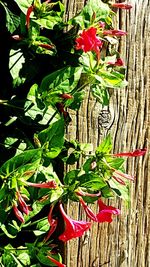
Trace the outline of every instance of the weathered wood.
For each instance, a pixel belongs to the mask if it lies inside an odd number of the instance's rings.
[[[119,11],[117,25],[122,29],[128,31],[127,37],[123,37],[120,44],[120,49],[126,65],[128,66],[127,73],[128,87],[124,89],[113,90],[109,106],[102,109],[101,105],[93,100],[87,89],[87,96],[79,112],[71,114],[72,122],[68,130],[68,138],[73,139],[78,138],[79,141],[93,143],[94,149],[106,134],[111,133],[115,152],[123,151],[127,151],[150,146],[150,112],[149,110],[150,104],[149,92],[150,84],[150,0],[131,0],[133,7],[131,11]],[[150,249],[150,181],[148,181],[148,175],[150,172],[150,163],[147,155],[143,158],[128,159],[126,166],[126,172],[136,176],[136,181],[131,186],[131,203],[130,207],[126,207],[123,201],[119,200],[111,201],[114,206],[121,208],[122,214],[110,224],[99,224],[94,223],[90,232],[85,234],[82,238],[70,241],[67,247],[67,267],[98,267],[102,266],[109,267],[150,267]],[[66,8],[66,17],[71,17],[84,6],[84,1],[74,0],[65,0]],[[85,215],[77,205],[69,203],[68,208],[68,212],[70,216],[76,219],[85,219]],[[97,207],[92,205],[92,209],[96,211]]]

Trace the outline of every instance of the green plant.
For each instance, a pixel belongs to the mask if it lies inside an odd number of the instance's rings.
[[[112,146],[110,135],[98,146],[94,153],[91,148],[91,144],[81,144],[76,140],[67,140],[65,135],[66,129],[71,119],[69,111],[79,109],[86,91],[86,85],[90,86],[91,94],[103,105],[107,105],[109,101],[109,88],[122,88],[127,85],[125,78],[125,67],[119,53],[116,49],[119,37],[127,34],[123,31],[113,29],[112,19],[115,14],[111,8],[131,8],[130,4],[107,4],[99,0],[89,0],[81,12],[68,21],[64,21],[64,5],[59,1],[52,2],[48,1],[42,2],[38,0],[13,0],[0,2],[1,7],[6,11],[6,26],[9,32],[9,70],[12,80],[7,91],[11,88],[11,93],[7,99],[2,98],[0,102],[2,114],[6,116],[1,115],[1,128],[4,132],[1,136],[1,152],[5,156],[1,157],[0,178],[1,187],[0,194],[1,255],[0,260],[2,266],[63,266],[58,247],[52,243],[51,237],[59,225],[55,206],[59,208],[61,216],[65,223],[65,231],[58,236],[58,240],[66,241],[72,238],[79,237],[92,226],[90,221],[76,221],[68,217],[63,208],[63,204],[70,200],[80,203],[90,220],[100,223],[112,221],[112,215],[119,215],[121,210],[104,204],[101,198],[111,198],[116,195],[129,202],[128,181],[135,178],[124,173],[123,165],[124,161],[123,157],[141,156],[145,154],[146,149],[140,149],[133,152],[116,154],[111,154]],[[64,174],[62,165],[72,165],[78,162],[82,157],[83,165]],[[95,203],[97,200],[100,211],[96,214],[89,208],[88,203]],[[107,55],[103,54],[107,49]]]

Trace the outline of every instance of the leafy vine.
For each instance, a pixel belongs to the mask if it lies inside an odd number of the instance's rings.
[[[117,49],[119,38],[127,33],[120,29],[114,29],[113,20],[118,8],[129,10],[132,6],[126,3],[111,3],[98,0],[89,0],[80,13],[66,22],[64,18],[65,7],[60,1],[20,0],[0,1],[0,8],[5,11],[9,57],[9,68],[10,82],[0,101],[1,139],[0,149],[4,156],[0,160],[0,208],[1,212],[0,221],[1,228],[0,233],[1,237],[0,258],[1,266],[28,266],[32,267],[49,266],[65,266],[62,261],[58,245],[53,244],[53,234],[58,232],[63,219],[65,229],[57,236],[58,240],[65,242],[73,238],[80,237],[91,228],[92,222],[99,223],[107,222],[111,223],[114,216],[120,215],[120,209],[105,204],[104,200],[115,196],[123,198],[127,203],[129,199],[129,180],[134,181],[134,177],[125,173],[123,168],[124,158],[129,157],[144,156],[146,148],[136,150],[132,152],[126,152],[111,154],[112,146],[111,137],[108,135],[93,153],[91,144],[80,143],[76,140],[66,140],[66,130],[71,120],[70,110],[78,110],[85,96],[87,85],[93,97],[103,105],[109,105],[109,88],[121,88],[126,86],[125,73],[126,69],[123,61]],[[69,200],[80,203],[87,216],[87,221],[76,221],[68,216],[63,205]],[[75,167],[64,174],[62,166],[69,166],[79,162],[81,158],[83,163],[79,168]],[[97,202],[99,210],[96,215],[87,204]],[[60,213],[61,221],[57,217],[56,206]]]

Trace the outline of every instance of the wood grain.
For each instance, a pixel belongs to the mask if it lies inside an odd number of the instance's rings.
[[[150,0],[131,0],[133,7],[131,11],[126,11],[122,10],[117,13],[116,21],[114,25],[128,32],[127,36],[122,38],[119,48],[126,65],[128,66],[127,73],[128,87],[123,89],[117,89],[111,92],[111,99],[108,107],[103,107],[92,98],[87,87],[87,96],[79,112],[71,114],[72,122],[68,130],[68,139],[77,139],[82,142],[86,142],[93,143],[94,149],[104,137],[110,132],[113,140],[114,151],[116,152],[133,150],[137,148],[150,147],[150,98],[149,94],[150,86]],[[150,182],[149,178],[150,170],[150,163],[147,155],[143,157],[132,159],[128,159],[125,166],[126,172],[136,176],[136,182],[130,186],[131,202],[129,207],[126,206],[123,201],[117,199],[109,202],[115,206],[121,208],[122,214],[110,224],[98,224],[94,223],[92,229],[81,238],[70,241],[67,245],[66,252],[66,261],[67,267],[150,267]],[[79,11],[84,6],[85,2],[76,0],[65,0],[66,10],[66,18],[71,17]],[[77,204],[68,203],[68,214],[75,219],[86,219],[85,215]],[[97,208],[96,205],[91,207],[96,213]]]

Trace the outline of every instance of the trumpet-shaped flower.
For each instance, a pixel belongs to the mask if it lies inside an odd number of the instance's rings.
[[[63,218],[65,222],[65,230],[59,237],[59,239],[65,242],[73,238],[81,237],[84,233],[86,231],[91,227],[91,222],[81,221],[77,221],[72,219],[68,216],[67,215],[64,210],[62,204],[60,204],[59,207]]]
[[[117,177],[115,176],[119,177],[117,176],[122,177],[129,180],[134,181],[135,179],[135,177],[128,174],[124,173],[119,170],[113,169],[114,171],[113,176]]]
[[[132,152],[125,152],[121,153],[113,154],[113,156],[120,157],[126,156],[127,157],[134,157],[141,156],[145,155],[145,154],[147,150],[146,148],[142,149],[138,149]]]
[[[124,9],[128,10],[132,8],[132,5],[125,2],[121,3],[115,3],[111,4],[111,7],[120,8],[120,9]]]
[[[27,182],[26,184],[29,186],[40,188],[44,188],[55,189],[57,186],[56,182],[53,180],[50,181],[42,183],[37,183]]]
[[[29,208],[25,201],[21,195],[19,191],[17,191],[17,194],[19,206],[22,212],[24,212],[27,216],[29,213]]]
[[[97,221],[97,217],[96,216],[93,212],[87,205],[81,197],[80,196],[79,202],[80,200],[80,203],[84,209],[88,217],[94,221],[98,222]]]
[[[48,221],[50,226],[50,230],[49,230],[47,235],[44,239],[45,242],[49,241],[48,240],[56,229],[58,222],[58,220],[57,219],[53,219],[52,217],[53,205],[50,207],[50,210],[48,216]]]
[[[21,210],[20,212],[16,204],[13,205],[13,210],[18,220],[22,222],[23,224],[25,221],[23,215],[21,212]]]
[[[103,34],[106,35],[117,36],[118,37],[123,36],[127,34],[128,33],[122,30],[118,30],[112,29],[111,30],[107,30],[103,31]]]
[[[99,209],[99,213],[95,216],[97,216],[97,220],[99,223],[106,222],[110,222],[108,223],[112,222],[112,215],[118,215],[120,214],[120,210],[111,206],[108,206],[103,203],[101,199],[99,199],[98,201]]]

